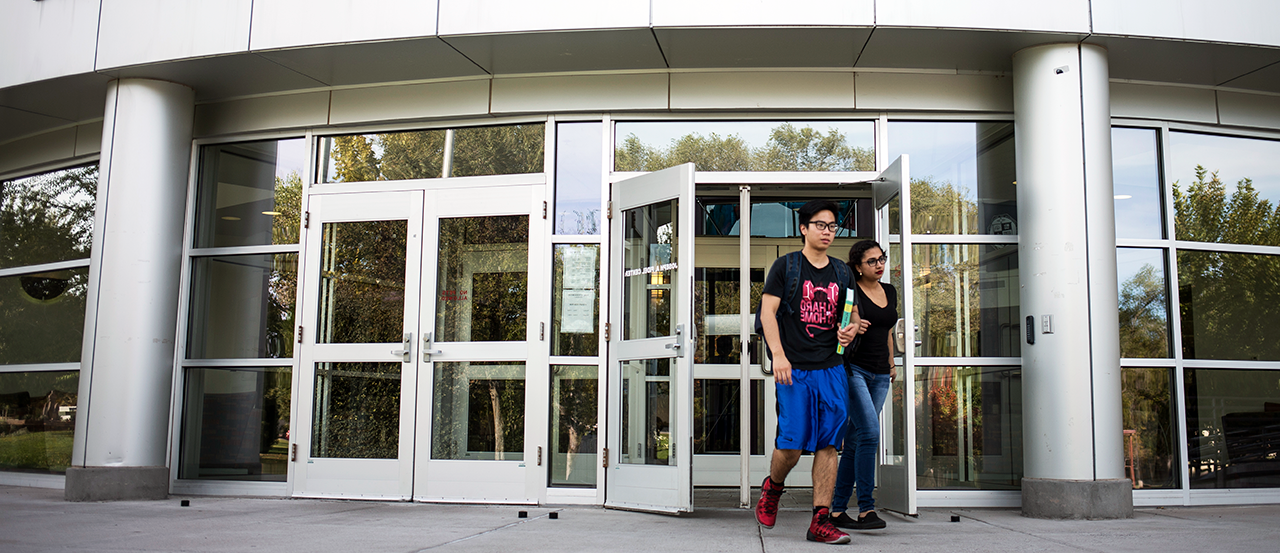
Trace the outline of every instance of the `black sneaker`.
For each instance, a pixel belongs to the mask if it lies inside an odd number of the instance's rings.
[[[837,516],[832,516],[831,521],[835,526],[848,529],[859,530],[867,530],[882,529],[887,526],[886,522],[882,519],[873,511],[865,515],[855,519],[846,513],[841,513]]]

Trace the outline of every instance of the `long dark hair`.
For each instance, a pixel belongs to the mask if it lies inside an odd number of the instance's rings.
[[[857,268],[862,262],[862,258],[865,253],[871,249],[876,248],[881,249],[882,253],[886,251],[875,240],[863,240],[854,244],[849,251],[847,264],[854,269],[855,273],[860,277],[861,273]]]

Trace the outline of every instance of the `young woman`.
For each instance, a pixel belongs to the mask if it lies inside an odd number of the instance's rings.
[[[833,496],[831,521],[837,526],[857,530],[883,529],[887,523],[876,514],[872,493],[874,488],[877,450],[880,436],[878,418],[895,372],[892,361],[893,346],[892,331],[898,320],[896,290],[890,285],[880,281],[886,268],[887,256],[879,244],[871,240],[863,240],[851,246],[848,262],[856,278],[859,313],[861,319],[860,340],[856,348],[846,348],[844,355],[849,387],[848,402],[849,418]],[[856,483],[857,493],[857,515],[845,512]]]

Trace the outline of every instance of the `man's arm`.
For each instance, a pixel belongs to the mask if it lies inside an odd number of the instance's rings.
[[[766,344],[772,356],[772,364],[775,381],[780,384],[787,385],[792,385],[791,365],[785,354],[781,343],[779,330],[776,315],[782,299],[771,294],[766,293],[762,295],[760,316]]]

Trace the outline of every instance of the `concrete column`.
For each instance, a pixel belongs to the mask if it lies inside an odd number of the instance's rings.
[[[1013,56],[1022,316],[1031,318],[1035,344],[1023,344],[1024,446],[1025,477],[1022,484],[1023,515],[1047,518],[1126,518],[1132,516],[1131,482],[1124,478],[1123,467],[1114,216],[1111,159],[1108,68],[1105,48],[1074,43],[1041,45],[1021,50]]]
[[[124,79],[112,82],[108,90],[90,272],[76,427],[71,468],[67,470],[65,498],[74,501],[164,498],[168,493],[167,440],[170,417],[183,230],[191,149],[194,93],[190,88],[173,83],[142,79]]]

